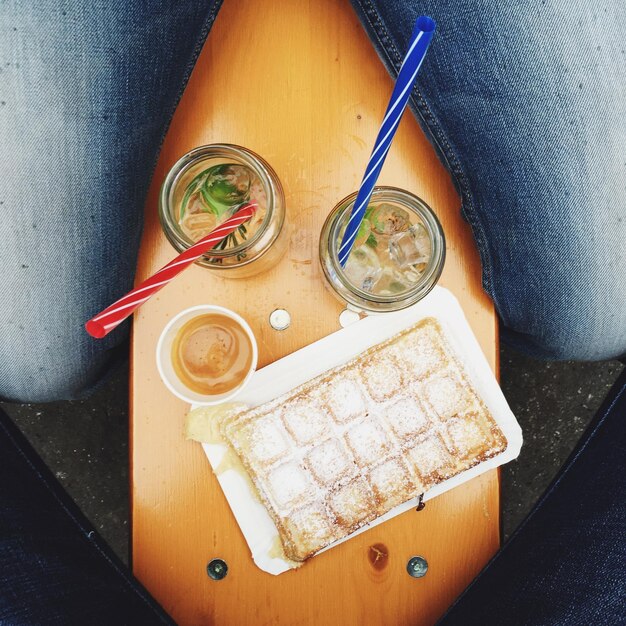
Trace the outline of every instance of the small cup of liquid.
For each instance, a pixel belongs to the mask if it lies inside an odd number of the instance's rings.
[[[245,387],[256,369],[258,356],[258,347],[251,329],[244,319],[232,311],[216,305],[199,305],[182,311],[169,322],[161,333],[156,350],[157,366],[162,380],[172,393],[189,403],[208,406],[230,401]]]

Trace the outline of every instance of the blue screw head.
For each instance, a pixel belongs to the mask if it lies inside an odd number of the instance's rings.
[[[217,558],[210,561],[207,566],[207,573],[210,578],[214,580],[221,580],[227,575],[228,569],[226,562],[221,559]]]
[[[418,578],[422,577],[426,575],[428,569],[428,565],[427,560],[420,556],[414,556],[409,559],[407,566],[407,571],[409,575],[413,577]]]

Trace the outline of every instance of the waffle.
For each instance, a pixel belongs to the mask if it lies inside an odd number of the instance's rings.
[[[334,368],[270,402],[225,419],[220,426],[223,437],[240,458],[277,527],[286,557],[299,562],[429,488],[505,450],[505,437],[470,384],[467,375],[453,353],[437,320],[429,317],[384,342],[374,346],[346,364]]]

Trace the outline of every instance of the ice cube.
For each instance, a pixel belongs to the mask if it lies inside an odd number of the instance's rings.
[[[422,224],[411,225],[407,231],[393,235],[390,239],[388,246],[389,254],[391,258],[399,268],[405,268],[409,266],[419,266],[427,264],[430,259],[431,253],[431,244],[429,235]]]
[[[345,274],[353,285],[365,291],[370,291],[380,277],[382,270],[380,261],[375,251],[369,245],[365,244],[357,248],[353,248],[344,269]]]
[[[385,296],[399,294],[411,288],[412,284],[403,273],[392,267],[385,267],[382,271],[378,280],[376,283],[376,294]]]
[[[193,241],[197,241],[211,232],[217,226],[217,217],[212,213],[204,212],[202,213],[186,213],[180,223],[181,226],[186,235]]]
[[[250,200],[257,202],[260,208],[265,208],[267,205],[267,196],[266,191],[262,183],[259,178],[255,175],[253,175],[250,187]]]
[[[369,220],[374,232],[379,234],[390,235],[408,230],[410,222],[409,213],[405,210],[396,206],[386,203],[381,203],[374,208],[369,215]]]
[[[199,194],[195,194],[191,196],[184,213],[183,219],[187,216],[206,212],[206,208]]]

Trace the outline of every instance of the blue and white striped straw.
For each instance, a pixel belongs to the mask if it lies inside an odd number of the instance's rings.
[[[394,89],[372,152],[365,171],[343,238],[338,254],[340,265],[344,266],[349,256],[377,180],[392,142],[394,136],[410,96],[411,90],[435,30],[435,23],[430,17],[420,16],[417,20],[412,34],[408,51],[402,63]]]

